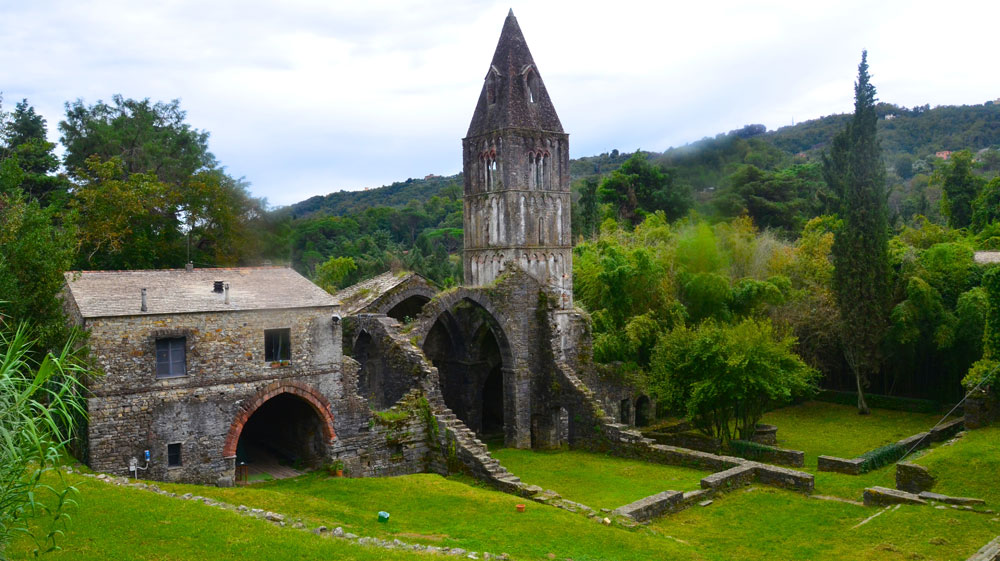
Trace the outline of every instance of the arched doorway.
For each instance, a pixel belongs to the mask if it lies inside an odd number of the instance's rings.
[[[648,426],[652,420],[652,411],[650,399],[647,396],[643,395],[636,400],[635,409],[635,426],[640,427]]]
[[[425,304],[431,299],[426,296],[417,294],[406,298],[392,307],[386,314],[387,315],[405,324],[419,316]]]
[[[510,368],[509,347],[499,322],[484,308],[476,302],[466,299],[440,314],[424,339],[423,351],[438,369],[442,394],[446,404],[463,422],[481,438],[491,440],[506,439],[510,422],[506,417],[511,405],[505,390],[505,370]]]
[[[224,457],[235,458],[235,466],[246,465],[250,474],[265,473],[274,478],[288,477],[319,466],[328,458],[330,445],[334,438],[332,415],[328,401],[319,393],[305,385],[285,382],[285,387],[273,388],[264,391],[248,403],[248,407],[239,414],[230,429],[224,448]]]

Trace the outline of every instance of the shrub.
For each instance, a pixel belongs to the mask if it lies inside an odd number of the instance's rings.
[[[860,456],[863,460],[860,466],[860,472],[865,473],[892,464],[903,458],[908,451],[905,447],[897,443],[892,443],[866,452]]]
[[[759,420],[769,405],[791,401],[793,397],[814,392],[818,372],[804,363],[792,350],[796,340],[792,337],[777,338],[770,322],[748,319],[736,325],[730,326],[708,321],[695,328],[679,327],[661,336],[654,351],[652,363],[652,383],[658,397],[678,409],[686,410],[688,418],[703,432],[727,442],[737,436],[745,441],[751,437]]]

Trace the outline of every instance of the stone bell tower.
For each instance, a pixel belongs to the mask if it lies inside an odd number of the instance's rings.
[[[572,242],[570,216],[571,205],[569,178],[568,136],[564,131],[512,10],[507,17],[466,137],[463,141],[464,187],[464,263],[465,285],[482,286],[491,284],[512,262],[559,293],[563,309],[572,306]]]

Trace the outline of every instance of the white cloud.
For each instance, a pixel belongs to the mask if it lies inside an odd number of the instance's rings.
[[[281,205],[343,188],[354,189],[434,173],[455,173],[461,168],[459,140],[464,135],[509,4],[488,1],[466,2],[162,2],[154,5],[121,0],[0,2],[0,87],[9,106],[24,96],[48,119],[53,140],[64,102],[83,97],[89,104],[119,92],[131,98],[180,99],[192,126],[211,131],[211,149],[231,173],[251,180],[254,193]],[[865,2],[600,2],[533,2],[513,7],[578,157],[617,148],[660,150],[758,121],[771,128],[850,109],[853,83],[861,48],[869,48],[873,80],[883,100],[906,105],[979,103],[1000,96],[1000,79],[993,70],[991,25],[1000,13],[997,3]]]

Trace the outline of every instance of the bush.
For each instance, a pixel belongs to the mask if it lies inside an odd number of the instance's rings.
[[[728,446],[729,450],[735,455],[749,460],[758,461],[764,461],[774,449],[774,447],[747,440],[738,440],[734,439],[729,441]]]
[[[695,328],[679,327],[661,336],[654,351],[652,363],[652,385],[659,398],[677,409],[684,409],[695,426],[707,434],[728,442],[737,437],[748,441],[767,407],[814,391],[818,372],[804,363],[792,350],[796,340],[792,337],[777,338],[770,322],[748,319],[736,325],[730,326],[708,321]]]
[[[859,457],[864,459],[860,466],[860,472],[865,473],[895,463],[904,457],[908,450],[903,446],[897,443],[892,443],[866,452]]]

